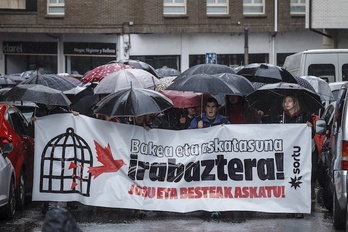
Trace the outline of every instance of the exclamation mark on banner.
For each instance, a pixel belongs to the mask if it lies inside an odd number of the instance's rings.
[[[279,180],[283,180],[284,178],[284,153],[275,153],[275,160],[277,172],[276,174],[276,178]]]

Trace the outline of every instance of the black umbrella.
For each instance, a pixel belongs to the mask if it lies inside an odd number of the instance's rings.
[[[280,83],[267,84],[254,91],[253,93],[249,94],[246,98],[250,106],[255,108],[261,110],[266,113],[271,111],[274,112],[278,112],[282,110],[282,102],[284,97],[289,95],[291,96],[295,96],[299,99],[301,107],[304,110],[308,113],[312,113],[324,107],[321,102],[320,97],[316,93],[305,88],[297,84],[280,82]]]
[[[328,82],[327,82],[323,79],[319,77],[313,76],[301,76],[300,79],[304,80],[310,84],[318,95],[320,96],[322,101],[330,101],[334,100],[334,97],[332,91]]]
[[[45,74],[38,70],[28,70],[26,71],[25,71],[20,74],[24,79],[28,79],[40,74],[40,75]]]
[[[91,116],[93,116],[93,110],[96,104],[99,100],[99,95],[95,95],[94,92],[94,88],[99,84],[94,82],[92,83],[87,83],[89,84],[85,86],[85,89],[79,92],[75,95],[70,98],[71,102],[70,109],[84,115]]]
[[[235,87],[229,84],[221,78],[215,75],[201,74],[196,74],[191,76],[190,76],[177,81],[176,80],[166,88],[167,90],[190,91],[204,93],[216,94],[235,95],[240,95],[240,91]]]
[[[200,64],[193,66],[183,72],[179,75],[177,77],[174,81],[174,82],[179,81],[184,78],[197,74],[208,74],[212,75],[212,74],[231,73],[235,73],[233,69],[228,66],[219,64]]]
[[[235,95],[241,96],[245,96],[253,92],[255,89],[253,85],[249,80],[242,76],[237,74],[229,73],[224,73],[220,74],[216,74],[213,76],[216,76],[220,78],[226,82],[227,83],[231,85],[236,88]]]
[[[65,95],[63,92],[46,86],[38,84],[18,84],[10,90],[3,96],[6,101],[29,101],[42,104],[49,105],[65,106],[69,106],[71,102]]]
[[[55,74],[38,74],[23,81],[21,84],[40,84],[58,90],[64,91],[69,90],[76,87],[78,85],[76,85],[70,81],[63,77]]]
[[[4,97],[7,92],[13,88],[11,87],[7,87],[5,88],[1,88],[0,91],[0,101],[5,101],[5,98]]]
[[[0,76],[0,86],[5,87],[15,86],[17,83],[10,79],[9,77],[5,76]]]
[[[99,84],[97,83],[89,83],[89,84],[85,86],[85,89],[79,92],[73,96],[72,95],[71,100],[72,104],[70,105],[73,105],[79,101],[79,100],[88,96],[94,95],[94,88]]]
[[[10,80],[16,84],[18,84],[25,80],[26,78],[22,76],[21,75],[19,72],[18,74],[14,74],[4,75],[3,77],[10,79]]]
[[[83,97],[76,102],[74,102],[70,105],[70,109],[74,111],[78,112],[83,115],[85,115],[91,117],[94,115],[93,110],[95,107],[95,106],[99,101],[99,95],[95,95],[94,94],[87,96]]]
[[[293,83],[297,83],[296,79],[286,70],[285,69],[278,66],[273,65],[264,63],[254,63],[247,65],[240,69],[236,74],[241,75],[245,77],[252,82],[273,83],[282,82]]]
[[[156,69],[157,73],[162,77],[173,76],[177,76],[181,74],[182,73],[178,70],[173,68],[166,67],[168,66],[164,66],[161,68]]]
[[[123,64],[132,66],[137,69],[142,69],[149,72],[156,77],[159,78],[161,77],[153,67],[149,64],[145,62],[138,60],[126,59],[122,59],[120,60],[108,62],[110,63],[114,62]]]
[[[132,87],[141,88],[148,88],[155,89],[156,85],[160,84],[159,79],[150,73],[144,70],[140,69],[124,69],[114,72],[104,77],[96,87],[95,86],[94,93],[97,94],[109,94],[114,92],[120,89]]]
[[[298,76],[294,76],[294,77],[297,82],[297,84],[298,84],[303,87],[312,91],[313,92],[317,93],[317,92],[310,83],[306,80]]]
[[[317,92],[310,83],[306,80],[300,77],[296,76],[294,76],[295,80],[296,80],[297,84],[303,87],[312,91],[313,92],[317,93]],[[258,89],[263,86],[267,84],[268,83],[254,82],[252,83],[255,89]]]
[[[111,117],[112,116],[128,117],[145,115],[154,113],[158,113],[170,108],[174,106],[171,100],[162,94],[156,91],[147,89],[137,88],[131,88],[133,87],[119,90],[117,92],[110,94],[97,103],[94,113],[106,115]]]

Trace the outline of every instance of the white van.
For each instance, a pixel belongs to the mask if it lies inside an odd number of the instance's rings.
[[[286,57],[283,67],[293,75],[296,76],[315,76],[320,77],[328,82],[348,81],[348,49],[316,49],[314,50],[308,50],[296,53],[292,55]]]

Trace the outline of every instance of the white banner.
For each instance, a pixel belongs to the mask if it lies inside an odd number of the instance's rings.
[[[80,115],[58,114],[39,118],[35,124],[35,151],[33,201],[78,201],[86,205],[119,208],[128,208],[180,212],[188,212],[197,210],[216,211],[251,211],[293,213],[310,213],[311,205],[311,129],[305,124],[260,124],[226,125],[200,129],[176,131],[157,129],[146,131],[143,127],[99,120]]]

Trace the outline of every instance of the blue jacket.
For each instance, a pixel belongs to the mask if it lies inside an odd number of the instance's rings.
[[[215,119],[213,123],[210,122],[208,118],[207,118],[205,113],[201,114],[203,115],[197,116],[192,120],[188,129],[194,129],[198,128],[198,122],[202,120],[203,120],[203,128],[209,127],[222,124],[231,124],[229,120],[224,116],[219,114],[217,114]]]

